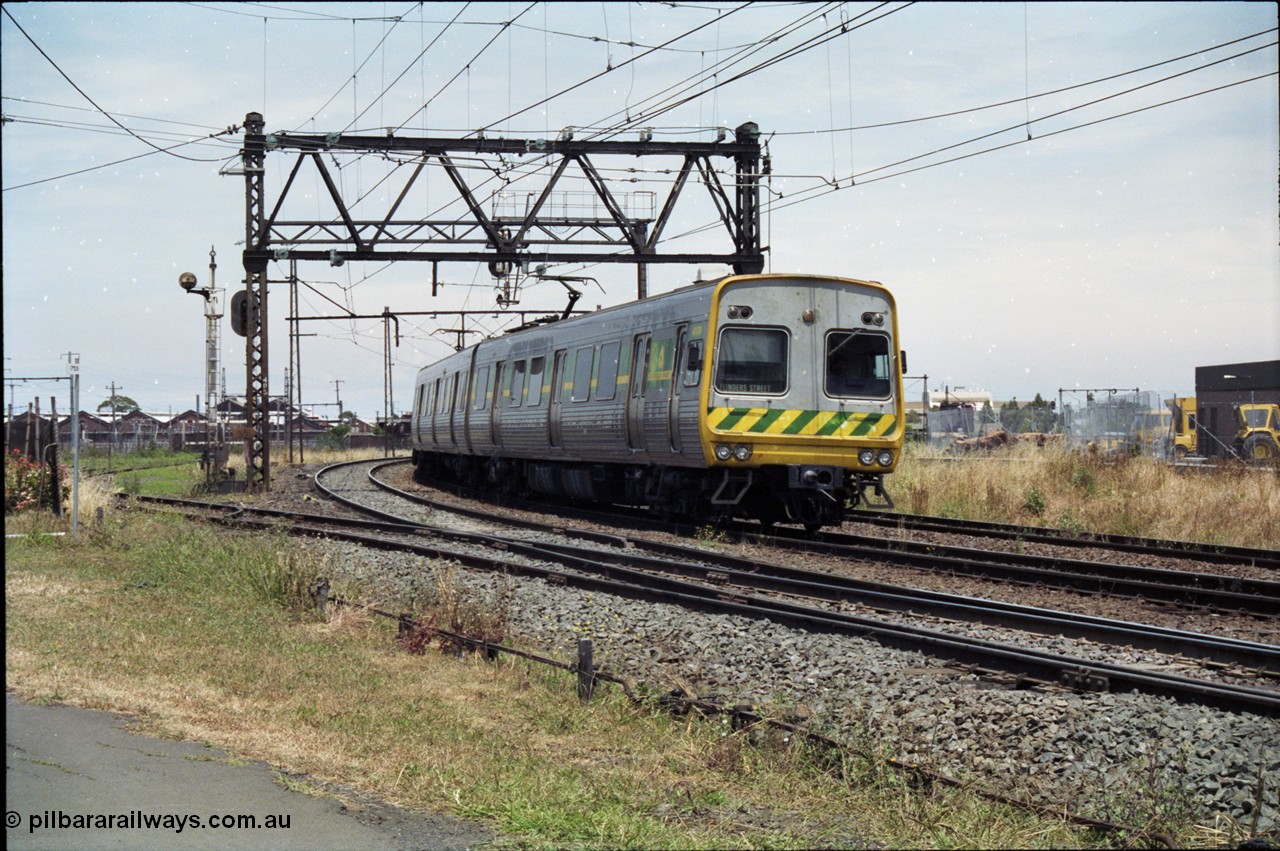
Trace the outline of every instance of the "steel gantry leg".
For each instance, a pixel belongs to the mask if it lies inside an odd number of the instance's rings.
[[[267,293],[267,237],[264,206],[264,188],[266,140],[263,134],[265,123],[262,114],[254,112],[246,115],[245,126],[244,168],[246,183],[246,236],[244,258],[248,307],[245,318],[246,360],[246,401],[247,457],[246,480],[248,491],[270,490],[270,419],[268,374]]]

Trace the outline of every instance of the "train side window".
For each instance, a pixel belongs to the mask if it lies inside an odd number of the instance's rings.
[[[454,397],[451,411],[464,411],[466,406],[467,383],[463,377],[463,373],[460,371],[455,373],[454,378]]]
[[[771,394],[784,394],[788,386],[788,337],[785,331],[778,329],[734,327],[724,329],[720,336],[718,361],[715,380],[717,390],[723,393]]]
[[[521,406],[523,398],[525,379],[526,362],[522,359],[513,363],[510,388],[510,407],[516,407]]]
[[[434,383],[434,389],[432,395],[431,413],[433,416],[440,411],[441,405],[441,391],[442,379],[436,379]]]
[[[414,409],[418,417],[422,415],[422,406],[424,395],[424,385],[418,385],[416,389],[415,396]]]
[[[702,369],[702,340],[691,340],[688,344],[684,365],[683,380],[684,386],[689,387],[695,386],[699,383]]]
[[[482,366],[477,370],[476,375],[473,392],[473,410],[483,410],[486,408],[488,388],[488,380],[489,366]]]
[[[613,341],[602,345],[600,349],[600,358],[596,388],[596,397],[598,401],[612,400],[616,395],[617,381],[619,370],[621,347],[620,341]]]
[[[571,401],[576,402],[588,401],[589,396],[592,371],[595,351],[593,345],[577,348],[575,355],[574,378],[571,394]]]
[[[529,371],[527,391],[527,404],[532,407],[537,406],[540,402],[542,391],[542,385],[545,357],[534,357],[529,362]]]
[[[832,330],[826,336],[826,367],[825,386],[827,395],[834,397],[886,398],[890,395],[891,379],[891,361],[888,335],[868,332],[860,330]]]

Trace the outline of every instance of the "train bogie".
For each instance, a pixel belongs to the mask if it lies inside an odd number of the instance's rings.
[[[874,495],[887,500],[882,480],[896,466],[903,439],[901,376],[904,368],[897,343],[896,313],[890,293],[876,283],[812,276],[739,276],[488,340],[423,369],[418,376],[413,415],[414,459],[422,470],[468,482],[581,499],[645,505],[678,514],[744,514],[770,522],[790,520],[814,527],[841,521],[846,506]]]

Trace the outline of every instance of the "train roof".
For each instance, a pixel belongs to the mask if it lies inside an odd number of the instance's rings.
[[[552,314],[539,318],[504,332],[501,336],[508,336],[529,330],[591,317],[635,306],[642,301],[634,300],[568,317],[559,316]],[[710,281],[698,281],[671,291],[644,299],[643,303],[650,303],[689,293],[696,290],[713,287],[730,277],[736,276],[730,275]]]

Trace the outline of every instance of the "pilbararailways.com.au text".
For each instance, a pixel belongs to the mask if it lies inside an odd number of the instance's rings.
[[[291,814],[270,814],[259,816],[248,814],[211,814],[203,816],[197,814],[151,813],[136,810],[120,813],[88,813],[51,810],[24,815],[13,810],[6,813],[6,829],[14,829],[26,825],[28,833],[45,830],[169,830],[179,834],[188,829],[290,829]]]

